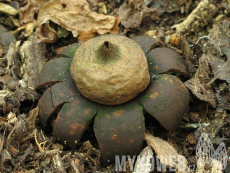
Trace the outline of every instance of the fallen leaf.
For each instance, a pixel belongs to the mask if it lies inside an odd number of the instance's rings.
[[[170,13],[181,10],[181,5],[182,7],[183,3],[186,3],[186,0],[169,0],[171,1],[167,0],[154,0],[152,3],[151,7],[154,8],[156,8],[158,11],[159,16],[163,14],[164,13]]]
[[[212,84],[217,79],[225,81],[230,85],[230,47],[229,42],[230,44],[230,39],[229,35],[230,31],[229,26],[230,26],[230,22],[227,20],[222,23],[214,24],[210,32],[210,40],[209,44],[210,50],[208,53],[202,55],[202,56],[199,60],[199,67],[195,75],[189,80],[185,84],[192,92],[195,95],[200,99],[209,102],[215,109],[216,105],[216,98],[218,102],[217,108],[220,112],[225,109],[229,109],[229,97],[228,86],[224,87],[224,84],[220,84],[215,88],[216,92],[215,96],[210,84]],[[211,79],[210,76],[215,76]]]
[[[153,171],[151,160],[153,157],[153,152],[151,147],[150,146],[146,146],[148,147],[144,148],[137,159],[136,164],[135,162],[134,172],[132,173],[141,173],[139,172],[145,173],[149,173],[152,169]]]
[[[74,37],[80,36],[80,34],[92,33],[92,31],[97,33],[98,35],[107,33],[112,31],[117,23],[115,17],[107,15],[99,14],[90,10],[89,5],[86,0],[51,0],[42,6],[39,12],[37,22],[38,20],[38,26],[36,32],[38,36],[38,41],[49,42],[55,42],[58,38],[56,33],[55,24],[57,24],[69,31],[71,31]]]
[[[30,109],[29,115],[30,116],[26,118],[28,122],[27,127],[28,132],[30,132],[34,130],[35,128],[36,119],[38,115],[39,108],[37,107],[33,109],[31,111]]]
[[[24,119],[20,120],[16,123],[14,127],[15,129],[15,133],[17,137],[17,140],[20,141],[24,138],[23,137],[27,136],[27,129],[26,125],[27,127],[27,122],[26,122]]]
[[[91,144],[89,140],[87,141],[85,141],[82,145],[81,149],[84,153],[85,152],[90,150],[92,154],[97,155],[95,156],[100,156],[100,151],[94,148]]]
[[[145,134],[145,135],[144,139],[146,140],[148,145],[152,147],[156,153],[158,158],[159,158],[160,162],[167,166],[169,166],[175,168],[181,172],[181,169],[183,173],[185,171],[188,169],[187,162],[186,158],[183,156],[178,154],[176,150],[167,142],[160,138],[152,136],[151,134]]]
[[[5,168],[4,165],[4,164],[6,161],[10,161],[11,160],[11,156],[7,150],[5,148],[1,154],[0,166],[1,168]]]
[[[23,24],[30,22],[32,22],[36,19],[34,19],[35,14],[37,14],[42,5],[48,1],[46,0],[28,0],[26,5],[22,7],[18,10],[20,23]]]
[[[9,93],[5,98],[7,107],[8,105],[12,105],[12,108],[13,106],[15,112],[19,110],[19,107],[22,111],[26,112],[32,108],[37,100],[40,98],[40,94],[37,92],[29,88],[24,88],[18,87],[15,92],[13,92]],[[12,111],[11,109],[10,111]]]
[[[210,78],[211,72],[208,61],[209,57],[209,55],[207,54],[203,54],[201,58],[199,60],[199,67],[197,71],[193,77],[189,80],[184,83],[187,88],[191,90],[194,95],[201,100],[208,102],[215,108],[216,106],[216,101],[215,96],[212,89],[210,85],[207,85],[207,83],[212,79]]]
[[[4,75],[6,76],[0,77],[0,83],[2,83],[6,86],[5,87],[10,89],[11,90],[15,90],[18,85],[18,81],[16,80],[12,77],[8,75]]]
[[[219,23],[213,26],[213,27],[210,32],[210,44],[214,46],[218,52],[217,56],[216,54],[215,56],[210,53],[209,55],[210,57],[209,62],[212,68],[214,74],[214,78],[212,80],[218,79],[225,80],[230,84],[230,59],[230,44],[229,46],[230,40],[230,23],[227,18],[223,23]],[[225,59],[224,55],[228,56]]]
[[[15,157],[19,154],[19,150],[15,148],[12,146],[10,148],[10,152],[13,157]]]
[[[216,88],[215,86],[216,94],[216,98],[218,102],[218,108],[217,106],[218,111],[222,112],[222,111],[226,110],[230,110],[230,105],[229,103],[230,99],[230,95],[229,86],[227,82],[220,82],[220,83]]]
[[[34,28],[36,28],[37,24],[37,23],[35,19],[34,21],[26,23],[19,27],[14,31],[13,30],[12,34],[17,34],[19,31],[24,30],[25,30],[24,36],[26,37],[30,36],[33,32]]]
[[[14,124],[18,122],[18,120],[15,113],[11,112],[7,115],[8,124],[9,123]]]
[[[133,29],[139,29],[142,22],[148,22],[154,20],[157,14],[157,10],[154,8],[147,8],[144,1],[133,0],[128,2],[126,1],[120,6],[119,11],[119,16],[121,23],[126,29],[126,30]]]

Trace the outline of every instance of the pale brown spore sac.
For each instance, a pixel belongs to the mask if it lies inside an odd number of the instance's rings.
[[[148,64],[144,53],[138,44],[132,40],[128,38],[123,36],[113,35],[103,35],[90,40],[83,44],[76,52],[73,59],[70,70],[77,87],[81,94],[87,98],[98,103],[109,105],[116,105],[124,103],[130,100],[146,89],[149,83],[150,79],[148,68]]]

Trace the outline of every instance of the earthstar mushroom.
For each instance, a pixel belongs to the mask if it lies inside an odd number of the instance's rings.
[[[161,55],[157,56],[151,53],[153,46],[141,46],[145,49],[145,53],[136,42],[124,36],[114,35],[102,35],[86,42],[77,49],[73,57],[60,58],[54,59],[46,63],[38,78],[37,89],[38,91],[45,86],[51,86],[44,93],[38,103],[40,121],[46,131],[52,131],[54,136],[59,142],[68,146],[75,146],[90,123],[94,120],[94,129],[95,135],[102,153],[102,157],[105,162],[110,161],[114,161],[116,155],[131,155],[138,154],[142,148],[145,129],[144,114],[143,110],[153,116],[162,126],[171,131],[175,131],[179,124],[184,114],[187,113],[189,102],[189,95],[187,90],[183,83],[180,79],[167,73],[172,69],[176,73],[186,73],[186,69],[183,65],[183,61],[177,57],[175,58],[171,57],[172,66],[168,65],[164,68],[164,61],[160,61]],[[149,71],[152,75],[151,69],[147,65],[159,68],[157,74],[150,78]],[[162,64],[162,68],[158,63]]]

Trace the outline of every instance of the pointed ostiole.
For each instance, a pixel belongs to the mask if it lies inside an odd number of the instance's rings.
[[[45,64],[37,79],[36,89],[38,89],[46,85],[53,84],[62,81],[72,80],[70,72],[70,67],[72,60],[72,58],[59,58],[50,61]]]
[[[189,107],[189,94],[186,87],[185,86],[177,77],[170,75],[157,75],[154,81],[151,81],[151,83],[147,89],[139,96],[140,102],[144,109],[161,123],[161,125],[170,131],[172,131],[176,130],[183,117],[187,112]]]
[[[53,132],[53,136],[61,143],[67,146],[72,147],[77,144],[86,128],[87,128],[93,118],[97,112],[97,108],[98,106],[94,103],[84,98],[83,96],[79,95],[74,101],[73,99],[73,103],[65,103],[58,114],[57,119],[55,120]]]
[[[116,155],[133,155],[137,154],[141,151],[142,147],[145,128],[143,112],[143,107],[136,103],[132,103],[128,102],[128,103],[122,105],[114,106],[103,106],[101,110],[98,113],[95,119],[94,125],[94,129],[96,137],[102,152],[102,156],[104,163],[113,162]]]

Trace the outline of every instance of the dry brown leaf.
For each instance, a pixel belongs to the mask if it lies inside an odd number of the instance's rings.
[[[230,28],[230,23],[227,18],[223,23],[219,23],[213,26],[213,27],[210,31],[210,42],[216,49],[218,53],[217,55],[211,55],[210,53],[210,58],[209,62],[212,68],[213,72],[215,76],[213,79],[213,80],[217,78],[222,80],[226,80],[230,85],[230,44],[229,46],[230,40],[230,34],[229,36],[230,31],[229,26]],[[228,56],[225,59],[224,55]]]
[[[141,23],[144,22],[152,21],[155,18],[157,14],[157,10],[154,8],[147,8],[144,1],[135,0],[131,0],[128,2],[126,1],[120,6],[119,11],[119,16],[121,23],[126,29],[127,30],[132,29],[136,29],[140,28]]]
[[[95,30],[91,30],[89,31],[79,31],[79,35],[80,35],[78,38],[80,44],[81,42],[81,44],[90,39],[95,37],[99,35],[97,31]]]
[[[36,119],[38,115],[39,108],[37,107],[33,109],[29,112],[29,117],[25,118],[28,120],[27,128],[29,132],[33,131],[35,129],[35,125]]]
[[[24,24],[29,22],[33,22],[35,20],[34,17],[36,12],[37,14],[42,5],[46,2],[45,0],[41,1],[41,0],[40,1],[36,0],[28,0],[26,5],[23,7],[22,7],[18,10],[19,14],[19,19],[21,24]]]
[[[160,138],[152,136],[151,134],[145,134],[145,135],[144,139],[146,140],[148,145],[152,147],[155,151],[161,163],[162,163],[165,165],[175,168],[180,172],[183,171],[183,172],[187,170],[188,169],[187,165],[187,161],[184,156],[178,154],[176,150],[167,142]]]
[[[100,151],[94,148],[91,144],[89,140],[87,141],[85,141],[82,145],[81,150],[83,151],[87,151],[91,150],[91,154],[92,153],[97,156],[101,155],[100,154]]]
[[[210,75],[211,73],[208,61],[209,57],[209,55],[207,54],[203,54],[201,58],[199,60],[199,67],[195,75],[189,80],[185,82],[185,86],[190,89],[195,96],[201,100],[208,102],[215,108],[216,106],[216,101],[215,96],[212,89],[210,85],[207,85],[207,83],[211,80]]]
[[[6,88],[8,88],[12,90],[15,90],[16,89],[18,85],[18,81],[14,79],[14,78],[7,74],[8,75],[6,75],[2,77],[0,77],[0,83],[4,84]]]
[[[166,13],[170,14],[181,9],[181,6],[187,2],[189,0],[169,0],[171,1],[167,0],[154,0],[149,2],[151,7],[149,8],[157,8],[158,12],[158,15],[161,16],[163,14],[168,14]],[[146,3],[146,0],[145,1]]]
[[[55,42],[58,38],[55,32],[55,24],[53,27],[52,22],[59,25],[67,30],[72,32],[73,36],[76,37],[81,34],[85,34],[87,33],[91,34],[97,32],[97,34],[105,34],[112,31],[114,32],[113,28],[117,28],[114,26],[117,25],[116,18],[112,16],[107,15],[99,14],[90,10],[89,5],[86,0],[51,0],[42,6],[39,12],[38,17],[38,26],[36,31],[38,36],[38,41],[49,42]],[[51,23],[48,26],[47,23]]]
[[[17,34],[19,31],[24,30],[25,30],[25,32],[24,36],[26,37],[30,36],[33,32],[34,28],[36,28],[37,24],[36,20],[34,20],[34,21],[26,23],[19,27],[14,31],[13,30],[12,34]]]
[[[5,149],[4,149],[1,155],[0,166],[0,167],[4,169],[5,167],[4,168],[4,164],[6,161],[10,161],[11,160],[11,156],[9,152]]]

